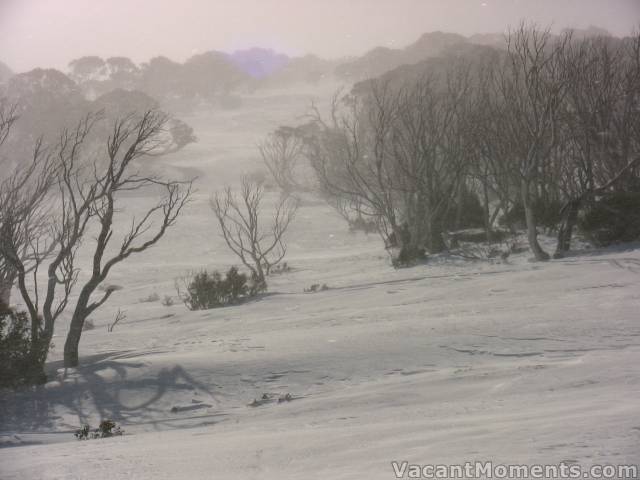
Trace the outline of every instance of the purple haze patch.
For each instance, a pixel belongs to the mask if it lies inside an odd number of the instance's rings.
[[[286,66],[290,60],[288,56],[283,54],[278,53],[270,49],[256,48],[242,50],[238,50],[229,55],[232,62],[240,69],[249,75],[255,78],[264,78],[276,72]]]

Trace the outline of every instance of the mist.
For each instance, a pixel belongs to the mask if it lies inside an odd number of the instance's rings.
[[[628,35],[640,23],[640,3],[636,0],[456,0],[327,0],[323,1],[305,0],[196,0],[185,2],[158,0],[91,2],[80,0],[1,0],[0,5],[0,59],[17,73],[37,67],[65,68],[70,60],[86,55],[111,56],[127,56],[140,63],[158,54],[179,61],[209,50],[229,51],[256,46],[268,48],[290,55],[313,54],[328,58],[359,55],[376,46],[403,47],[425,32],[444,31],[470,35],[476,33],[500,33],[524,19],[544,26],[582,28],[595,25],[619,36]]]
[[[397,478],[539,478],[557,478],[640,478],[640,295],[640,0],[46,0],[0,0],[0,480],[186,480],[385,480]]]

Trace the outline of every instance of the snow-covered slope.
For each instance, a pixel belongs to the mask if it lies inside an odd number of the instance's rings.
[[[349,233],[340,218],[321,202],[306,198],[290,236],[288,262],[294,270],[271,278],[269,295],[242,306],[190,313],[181,303],[166,308],[158,302],[140,301],[151,294],[174,295],[174,278],[196,268],[224,268],[233,262],[219,238],[207,204],[210,191],[258,166],[252,141],[305,108],[307,97],[253,98],[243,110],[190,119],[201,142],[161,166],[166,172],[200,172],[199,192],[178,225],[158,247],[115,270],[112,282],[124,286],[93,319],[96,329],[85,332],[81,343],[82,367],[68,373],[59,368],[66,323],[58,325],[51,361],[52,379],[42,390],[1,397],[0,430],[6,448],[0,449],[0,479],[393,479],[392,460],[439,464],[491,459],[497,463],[637,463],[640,459],[640,322],[640,249],[586,251],[563,260],[530,264],[526,252],[503,263],[469,262],[443,257],[412,269],[392,270],[377,237]],[[127,434],[116,438],[78,442],[71,433],[83,423],[97,424],[100,418],[110,418],[122,425]],[[110,334],[106,327],[120,308],[127,316]],[[327,283],[328,291],[304,293],[305,286]],[[268,119],[254,115],[261,110],[273,112]],[[264,395],[271,401],[250,406]],[[292,401],[277,401],[288,393]]]

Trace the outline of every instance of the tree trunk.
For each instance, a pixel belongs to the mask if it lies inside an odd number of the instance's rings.
[[[527,230],[528,242],[536,260],[541,261],[545,261],[549,259],[549,254],[546,253],[539,244],[538,239],[537,224],[535,216],[535,212],[531,200],[529,190],[529,185],[525,182],[522,187],[522,199],[525,212],[525,217]]]
[[[556,251],[553,257],[560,258],[570,250],[573,230],[576,223],[581,201],[580,199],[573,199],[566,204],[563,213],[561,222],[558,230]]]
[[[8,307],[10,306],[11,294],[14,281],[14,278],[10,279],[6,278],[0,278],[0,305],[4,305]]]
[[[461,184],[458,188],[457,194],[456,205],[456,209],[454,227],[455,230],[459,230],[461,228],[462,220],[464,196],[465,191],[464,190],[465,187]]]
[[[442,235],[443,231],[440,220],[431,220],[429,223],[429,228],[427,242],[427,246],[429,253],[433,254],[441,252],[447,248]]]
[[[16,269],[5,263],[0,274],[0,302],[8,307],[10,304],[12,289],[16,282],[18,275],[18,273]]]
[[[84,310],[80,311],[76,310],[72,318],[70,328],[67,335],[64,347],[64,368],[70,368],[77,367],[79,363],[79,343],[81,338],[82,330],[86,316]]]
[[[491,242],[493,238],[492,225],[493,220],[490,213],[490,205],[488,189],[485,182],[483,185],[483,198],[484,222],[486,238],[487,242]]]
[[[91,295],[95,290],[98,284],[97,280],[90,280],[81,291],[72,317],[70,327],[66,339],[64,347],[64,368],[70,368],[77,367],[79,363],[79,345],[85,320],[92,311],[88,308]]]

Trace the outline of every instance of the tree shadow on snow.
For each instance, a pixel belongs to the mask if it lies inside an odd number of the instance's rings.
[[[127,352],[112,352],[107,354],[81,358],[81,367],[54,376],[62,366],[61,362],[51,362],[47,366],[50,381],[45,385],[0,393],[0,432],[28,432],[63,431],[60,427],[71,432],[86,423],[94,425],[101,419],[109,419],[125,425],[131,423],[173,426],[167,403],[162,401],[168,393],[180,397],[180,392],[201,392],[212,396],[208,387],[195,379],[179,365],[150,372],[148,364],[120,359],[127,356]]]

